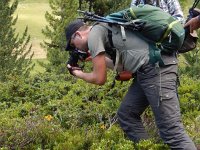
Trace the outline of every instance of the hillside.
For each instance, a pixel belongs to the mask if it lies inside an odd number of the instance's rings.
[[[40,44],[44,39],[45,38],[41,32],[42,28],[44,28],[47,23],[45,19],[45,13],[46,11],[50,11],[50,8],[47,0],[39,0],[41,1],[35,0],[36,1],[30,0],[22,0],[24,1],[20,1],[17,9],[15,13],[18,15],[18,20],[16,26],[17,32],[21,34],[24,30],[26,26],[28,26],[28,30],[31,37],[32,51],[34,52],[34,56],[33,58],[37,59],[42,58],[46,58],[46,52],[41,48]]]

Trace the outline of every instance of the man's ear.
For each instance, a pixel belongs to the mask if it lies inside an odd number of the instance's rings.
[[[82,39],[82,33],[80,31],[76,31],[76,35],[77,37]]]

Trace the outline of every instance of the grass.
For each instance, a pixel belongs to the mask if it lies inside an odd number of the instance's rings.
[[[46,22],[45,15],[46,11],[51,11],[50,7],[49,6],[48,0],[21,0],[18,5],[18,7],[16,11],[15,10],[15,15],[19,17],[15,26],[16,28],[16,33],[22,34],[27,26],[28,28],[28,33],[31,37],[31,41],[30,42],[32,45],[32,50],[34,53],[33,59],[37,59],[46,58],[46,54],[45,50],[41,48],[40,43],[44,41],[45,39],[44,35],[42,34],[42,30],[47,24],[47,20]]]
[[[45,19],[45,12],[50,10],[49,4],[46,2],[41,3],[43,2],[38,3],[34,2],[33,3],[29,2],[20,2],[16,11],[15,14],[18,15],[18,20],[16,26],[17,32],[22,33],[27,25],[29,30],[28,30],[32,40],[37,39],[43,40],[44,38],[44,37],[41,31],[47,24],[46,20]]]
[[[20,3],[48,3],[49,0],[19,0]]]
[[[34,53],[33,59],[32,61],[35,65],[34,69],[31,71],[31,75],[35,75],[35,74],[44,72],[46,70],[38,63],[40,62],[47,63],[45,50],[41,48],[40,43],[44,41],[42,40],[45,40],[45,36],[41,32],[43,28],[47,25],[47,20],[46,22],[45,15],[46,11],[51,11],[50,7],[49,6],[48,0],[19,0],[19,2],[16,12],[15,10],[15,15],[19,17],[15,26],[16,30],[16,33],[22,35],[27,25],[28,29],[28,33],[31,37],[30,43],[32,44],[32,50]]]

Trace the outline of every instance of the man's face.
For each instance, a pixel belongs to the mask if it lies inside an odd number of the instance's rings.
[[[82,51],[86,51],[88,49],[87,46],[87,40],[86,39],[87,37],[85,33],[80,31],[78,31],[76,32],[72,35],[70,45],[73,47],[78,49]]]

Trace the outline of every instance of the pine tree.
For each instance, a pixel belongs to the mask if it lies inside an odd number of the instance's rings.
[[[65,62],[68,60],[68,54],[65,50],[66,44],[65,31],[65,27],[68,23],[76,18],[77,14],[78,5],[78,1],[76,0],[49,0],[49,3],[51,8],[51,12],[47,12],[45,15],[46,21],[47,19],[48,25],[42,31],[45,36],[48,40],[43,43],[43,47],[47,50],[47,58],[50,63],[46,65],[47,71],[55,71],[58,73],[65,72],[66,70]]]
[[[131,2],[131,0],[122,0],[124,1],[118,0],[113,0],[115,1],[111,0],[79,0],[79,8],[83,10],[85,10],[94,11],[96,15],[97,14],[103,16],[107,14],[115,12],[119,10],[121,10],[125,8],[128,8],[130,6]],[[88,5],[83,5],[83,4],[87,4]]]
[[[10,76],[17,75],[27,76],[30,72],[30,70],[33,66],[30,65],[31,61],[32,55],[27,59],[28,54],[30,54],[31,46],[27,51],[27,45],[29,42],[30,38],[27,34],[28,29],[26,28],[22,36],[20,37],[19,38],[19,34],[16,34],[16,30],[14,27],[17,21],[17,17],[14,18],[13,16],[18,4],[18,0],[14,1],[11,5],[11,0],[1,0],[0,3],[0,75],[0,81],[6,81]]]

